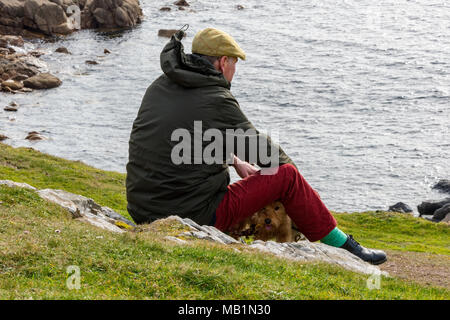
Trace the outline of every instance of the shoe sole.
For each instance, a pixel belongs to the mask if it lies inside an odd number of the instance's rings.
[[[383,259],[385,260],[382,260],[374,262],[369,262],[373,265],[379,265],[387,261],[387,258]]]

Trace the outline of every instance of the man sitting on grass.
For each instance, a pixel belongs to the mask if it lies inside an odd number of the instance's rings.
[[[136,223],[146,223],[175,214],[183,218],[190,218],[200,224],[212,225],[222,231],[227,231],[233,226],[275,200],[280,200],[284,205],[287,213],[300,231],[310,241],[320,241],[329,245],[346,249],[362,259],[373,264],[386,262],[386,255],[383,251],[364,248],[350,236],[339,230],[335,219],[316,193],[299,172],[293,162],[280,147],[272,143],[271,139],[257,131],[244,114],[230,90],[238,59],[245,60],[245,53],[231,36],[224,32],[213,28],[207,28],[197,33],[192,42],[192,54],[185,54],[181,40],[184,31],[177,32],[163,49],[160,58],[163,74],[148,87],[132,129],[129,144],[129,158],[126,184],[127,190],[128,210]],[[221,132],[225,137],[228,132],[253,132],[258,141],[257,150],[241,156],[236,147],[233,153],[246,160],[254,158],[262,171],[236,157],[227,158],[225,154],[221,160],[212,162],[195,156],[202,153],[195,152],[200,138],[200,148],[205,147],[203,131]],[[188,144],[194,150],[179,150],[179,138],[186,132],[193,138]],[[269,163],[261,160],[261,147],[276,151],[276,158]],[[239,175],[246,178],[230,185],[228,166],[233,166]],[[250,151],[249,139],[245,139],[245,150]],[[198,135],[199,123],[202,131]]]

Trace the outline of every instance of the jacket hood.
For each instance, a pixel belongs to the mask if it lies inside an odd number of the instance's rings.
[[[171,39],[161,52],[160,59],[161,68],[167,77],[176,83],[184,87],[193,88],[218,85],[229,89],[231,87],[231,83],[227,80],[225,78],[221,72],[216,70],[210,62],[194,54],[185,54],[183,45],[181,42],[184,32],[180,30],[171,37]]]

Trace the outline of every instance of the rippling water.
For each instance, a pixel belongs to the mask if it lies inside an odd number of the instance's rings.
[[[257,128],[278,131],[280,143],[331,210],[352,211],[383,209],[399,200],[415,206],[425,199],[443,197],[429,187],[440,178],[450,178],[450,5],[447,1],[413,0],[357,0],[285,1],[267,2],[253,0],[231,1],[219,4],[204,0],[190,1],[191,7],[185,11],[160,12],[159,8],[173,2],[140,0],[146,19],[134,30],[117,33],[81,31],[54,43],[35,41],[34,46],[48,53],[42,57],[51,72],[63,79],[63,85],[55,89],[14,96],[1,93],[0,131],[13,139],[5,141],[14,146],[30,146],[41,151],[86,163],[102,169],[124,172],[128,156],[128,140],[132,124],[146,89],[151,82],[160,75],[159,54],[168,39],[157,37],[158,29],[177,29],[186,23],[191,25],[184,43],[189,53],[192,39],[198,29],[212,26],[229,32],[247,53],[247,61],[239,62],[231,89],[244,111]],[[31,142],[24,140],[27,131],[42,131],[49,141]],[[20,109],[15,115],[2,110],[12,99],[20,104]],[[53,53],[58,46],[66,46],[73,55]],[[97,60],[99,65],[87,65],[84,60]],[[236,10],[238,4],[244,5],[245,10]],[[113,53],[103,55],[104,47]]]

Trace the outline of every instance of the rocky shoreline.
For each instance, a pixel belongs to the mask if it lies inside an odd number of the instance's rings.
[[[138,0],[0,0],[0,33],[7,34],[21,35],[26,37],[40,35],[66,35],[80,29],[101,28],[119,28],[134,27],[143,20],[143,13]]]
[[[60,86],[63,81],[49,71],[46,64],[40,57],[49,53],[35,47],[35,38],[52,41],[60,39],[71,33],[81,29],[96,29],[104,31],[114,31],[132,28],[143,21],[143,12],[140,6],[139,0],[0,0],[0,91],[7,94],[21,94],[31,92],[35,90],[52,89]],[[9,113],[18,112],[19,106],[16,101],[12,100],[7,104],[2,105],[3,110]],[[34,141],[47,140],[40,132],[32,131],[27,134],[25,139]],[[184,0],[174,1],[172,6],[181,10],[190,6],[188,2]],[[160,30],[158,36],[169,37],[178,30]],[[60,47],[55,50],[58,54],[71,54],[66,47]],[[0,132],[0,142],[10,138],[4,133]],[[86,64],[95,65],[99,63],[94,60],[85,60]],[[108,49],[104,49],[104,55],[111,53]],[[15,121],[15,116],[9,116],[10,121]]]
[[[450,196],[440,200],[426,200],[421,202],[417,207],[419,213],[419,217],[422,217],[432,222],[442,222],[450,224]],[[402,202],[398,202],[388,208],[388,211],[396,212],[401,213],[412,213],[413,211],[410,206]],[[432,188],[444,193],[450,193],[450,180],[442,179],[435,183]]]
[[[41,69],[45,66],[38,58],[45,53],[34,50],[26,51],[27,43],[23,38],[30,38],[66,35],[81,29],[104,28],[127,28],[135,26],[143,20],[143,13],[138,0],[0,0],[0,72],[1,90],[5,92],[14,93],[30,92],[35,89],[48,89],[58,87],[62,81],[50,73]],[[59,48],[56,52],[69,54],[66,48]]]
[[[35,49],[31,41],[36,38],[47,39],[64,36],[81,29],[118,29],[131,28],[142,22],[143,13],[138,0],[0,0],[0,91],[11,94],[29,93],[35,90],[50,89],[60,86],[62,82],[58,77],[49,72],[46,64],[38,58],[46,53]],[[1,106],[5,112],[16,112],[19,107],[15,101],[10,101],[8,105]],[[26,140],[45,140],[44,136],[37,132],[33,131],[28,133]],[[71,54],[66,48],[62,47],[55,50],[61,54]],[[5,134],[0,133],[0,142],[9,138]],[[87,64],[94,64],[96,61],[86,61]],[[111,53],[105,49],[105,54]]]
[[[26,41],[20,36],[14,36],[8,35],[6,36],[0,36],[0,72],[1,90],[5,92],[14,93],[19,93],[30,92],[36,89],[43,89],[56,87],[62,84],[60,80],[47,72],[46,66],[39,58],[43,53],[35,50],[27,51],[26,46]]]

